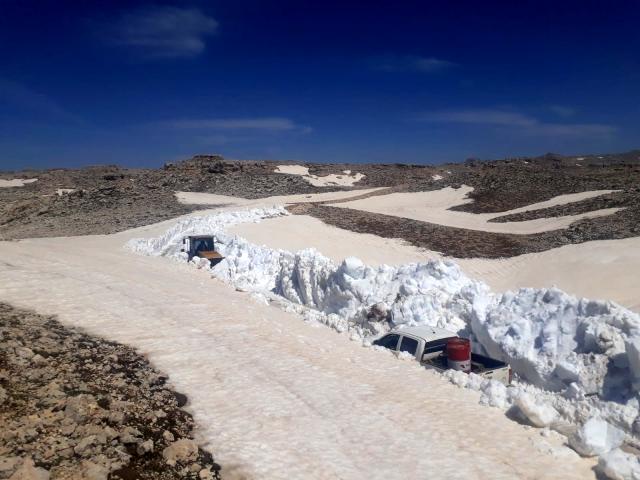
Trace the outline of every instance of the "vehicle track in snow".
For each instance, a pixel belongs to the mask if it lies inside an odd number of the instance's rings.
[[[148,227],[115,235],[0,242],[0,300],[35,309],[40,313],[57,314],[62,323],[82,327],[92,333],[139,348],[161,370],[169,374],[172,385],[189,396],[189,407],[199,427],[197,435],[223,466],[222,478],[308,478],[379,479],[437,476],[474,479],[539,478],[593,478],[591,461],[581,459],[563,446],[559,437],[542,438],[538,430],[525,428],[506,418],[502,411],[478,405],[478,393],[460,389],[411,362],[398,360],[387,353],[363,348],[330,330],[305,324],[298,317],[252,301],[247,294],[212,279],[202,271],[161,258],[138,256],[122,248],[128,238],[157,234],[159,227]]]

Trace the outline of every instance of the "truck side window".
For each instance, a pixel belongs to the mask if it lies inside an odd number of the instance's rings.
[[[403,337],[402,340],[399,351],[400,350],[402,352],[406,352],[412,355],[415,355],[418,345],[418,341],[414,339],[407,337]]]
[[[383,337],[373,342],[375,346],[376,345],[392,350],[396,350],[397,345],[399,336],[394,334],[390,334]]]

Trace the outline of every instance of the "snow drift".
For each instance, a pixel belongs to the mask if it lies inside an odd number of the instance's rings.
[[[186,235],[215,234],[218,249],[226,258],[210,271],[213,276],[302,314],[308,319],[324,323],[340,331],[348,331],[353,338],[363,339],[401,325],[427,325],[445,328],[472,339],[475,350],[510,363],[518,379],[513,389],[472,375],[447,374],[451,381],[464,387],[482,391],[483,403],[503,408],[514,408],[522,418],[537,426],[552,426],[559,423],[582,425],[593,417],[598,417],[624,432],[628,439],[638,434],[640,423],[638,416],[640,381],[640,316],[610,302],[579,299],[556,289],[524,289],[494,295],[485,284],[468,278],[453,261],[432,260],[395,267],[383,265],[375,268],[365,265],[357,258],[348,258],[338,265],[311,248],[295,253],[254,245],[241,238],[225,234],[225,228],[235,223],[248,222],[289,214],[281,206],[188,218],[179,222],[162,236],[154,239],[136,239],[128,243],[129,248],[143,254],[168,256],[184,261],[186,255],[180,252],[181,240]],[[613,443],[599,447],[598,454],[603,454],[619,446]],[[611,468],[612,461],[603,460],[605,466]]]

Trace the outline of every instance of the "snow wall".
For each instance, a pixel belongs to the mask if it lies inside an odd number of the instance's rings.
[[[184,262],[187,254],[180,252],[182,238],[188,235],[211,234],[216,236],[217,248],[226,258],[210,271],[213,276],[246,291],[252,292],[255,297],[301,314],[308,320],[321,322],[368,344],[367,339],[396,327],[422,325],[441,327],[473,340],[474,350],[510,363],[517,378],[513,388],[472,375],[449,372],[445,375],[455,384],[483,392],[481,401],[502,408],[510,408],[533,425],[544,427],[566,424],[580,426],[592,418],[601,418],[624,433],[628,441],[639,442],[640,424],[638,415],[640,384],[640,316],[612,302],[579,299],[556,289],[523,289],[494,295],[485,283],[469,279],[453,261],[431,260],[399,266],[369,267],[356,258],[347,258],[339,266],[312,248],[294,253],[255,245],[239,237],[226,234],[225,227],[289,214],[282,206],[185,218],[159,238],[131,240],[126,246],[145,255],[168,256]],[[208,268],[208,262],[196,258],[193,262],[201,268]]]

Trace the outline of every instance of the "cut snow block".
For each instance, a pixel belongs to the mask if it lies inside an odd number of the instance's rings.
[[[596,470],[608,478],[614,480],[636,480],[640,479],[640,460],[637,456],[624,452],[619,449],[615,449],[600,457]]]
[[[536,427],[546,427],[551,425],[558,417],[558,412],[551,405],[543,403],[537,403],[536,400],[526,393],[523,393],[517,397],[514,402],[524,416]]]
[[[625,437],[625,433],[602,419],[596,418],[590,418],[569,440],[569,445],[582,456],[598,456],[603,455],[621,446]]]
[[[634,390],[639,391],[640,389],[640,335],[636,335],[626,342],[626,351],[633,384]]]
[[[363,278],[365,269],[364,263],[359,259],[355,257],[348,257],[344,259],[341,267],[343,271],[343,273],[353,278],[358,279]]]
[[[484,383],[481,389],[482,393],[480,403],[499,408],[505,408],[509,405],[507,387],[499,381],[493,380],[489,380]]]

